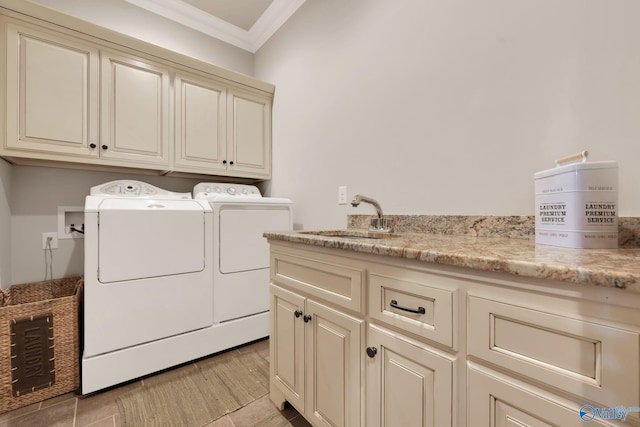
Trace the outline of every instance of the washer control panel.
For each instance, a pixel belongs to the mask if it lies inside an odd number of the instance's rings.
[[[253,197],[262,197],[258,188],[253,185],[225,183],[199,183],[194,187],[193,192],[194,198],[206,197],[208,196],[223,195]]]
[[[150,198],[192,199],[190,193],[177,193],[162,189],[140,181],[130,180],[117,180],[97,186],[91,188],[90,193],[92,195],[114,196],[123,197]]]

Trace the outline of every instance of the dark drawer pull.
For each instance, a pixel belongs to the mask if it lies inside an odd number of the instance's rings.
[[[398,305],[397,301],[393,299],[390,303],[391,308],[392,307],[400,310],[418,314],[425,314],[426,312],[425,308],[423,307],[419,307],[416,309],[405,307]]]

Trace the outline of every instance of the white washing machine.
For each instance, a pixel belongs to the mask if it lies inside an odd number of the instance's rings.
[[[137,349],[164,339],[211,326],[213,322],[212,290],[211,241],[205,237],[212,230],[212,213],[210,205],[199,200],[193,200],[190,193],[173,193],[142,182],[125,180],[111,182],[91,188],[85,203],[85,248],[84,339],[82,380],[83,394],[103,387],[113,379],[118,378],[115,383],[134,378],[148,373],[146,353]],[[113,367],[105,370],[105,364],[95,364],[96,360],[109,361],[114,355],[123,354],[131,372],[124,380],[115,374],[122,357],[117,356]]]
[[[266,231],[283,231],[292,229],[292,203],[289,199],[281,198],[263,197],[257,187],[252,185],[220,183],[200,183],[193,188],[194,200],[205,200],[210,203],[213,210],[213,316],[214,322],[225,322],[261,313],[269,313],[269,246],[262,234]]]

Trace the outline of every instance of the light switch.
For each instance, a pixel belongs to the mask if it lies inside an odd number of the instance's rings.
[[[338,204],[341,205],[346,205],[347,203],[347,186],[339,186],[338,189]]]

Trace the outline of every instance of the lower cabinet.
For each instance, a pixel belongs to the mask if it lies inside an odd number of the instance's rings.
[[[366,412],[367,426],[439,427],[452,426],[452,384],[453,362],[447,358],[432,351],[428,346],[381,327],[369,324],[367,331],[366,396]]]
[[[285,400],[304,413],[305,381],[304,361],[305,341],[304,326],[302,317],[304,313],[305,303],[304,297],[271,284],[270,288],[271,294],[270,372],[271,384],[270,382],[271,396],[274,401],[277,395],[282,395],[281,401],[276,403],[283,405]]]
[[[597,289],[584,285],[572,285],[457,269],[331,250],[271,242],[271,400],[281,408],[287,400],[314,426],[419,427],[517,427],[627,426],[640,426],[640,295],[632,292]]]
[[[270,339],[271,351],[271,399],[276,401],[280,395],[289,402],[313,424],[319,426],[363,426],[361,389],[364,381],[361,372],[363,356],[364,321],[323,304],[277,286],[271,285],[272,334]],[[282,406],[284,402],[281,397],[277,403]]]

